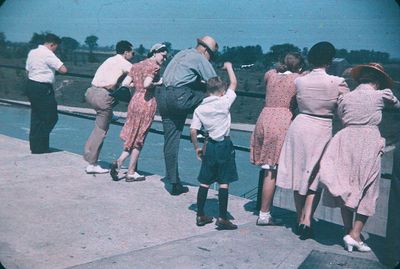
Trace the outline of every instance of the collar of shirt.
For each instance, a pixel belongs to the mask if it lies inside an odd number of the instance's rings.
[[[315,68],[311,71],[313,72],[324,73],[326,73],[326,70],[323,68]]]
[[[280,73],[278,72],[279,75],[283,75],[292,74],[292,72],[288,70],[282,73]]]

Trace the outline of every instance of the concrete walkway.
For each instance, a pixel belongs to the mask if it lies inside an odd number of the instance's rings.
[[[124,181],[112,182],[108,175],[86,175],[84,171],[85,163],[81,156],[63,151],[40,155],[30,155],[28,142],[0,135],[0,262],[6,268],[25,268],[29,269],[64,268],[214,268],[298,268],[313,250],[364,259],[369,268],[385,268],[376,261],[384,259],[383,239],[376,236],[367,236],[367,241],[373,249],[373,253],[347,253],[341,245],[341,226],[318,221],[315,226],[317,236],[315,240],[300,241],[291,231],[294,217],[292,212],[277,209],[275,213],[284,219],[285,227],[259,227],[255,225],[256,217],[253,213],[254,202],[234,196],[230,197],[229,210],[234,222],[240,226],[237,231],[217,231],[213,224],[198,228],[195,224],[195,206],[197,187],[190,187],[189,193],[176,197],[170,196],[166,190],[170,187],[162,181],[160,176],[150,174],[145,182],[129,183]],[[217,192],[210,191],[206,212],[217,217]],[[359,262],[350,260],[346,268],[358,268]],[[327,264],[336,265],[326,259]]]

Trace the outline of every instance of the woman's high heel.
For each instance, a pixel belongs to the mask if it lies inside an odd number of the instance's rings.
[[[371,251],[371,249],[368,245],[363,242],[359,242],[353,239],[350,235],[346,235],[343,239],[345,247],[347,251],[352,252],[354,247],[359,251],[362,252],[367,252]]]

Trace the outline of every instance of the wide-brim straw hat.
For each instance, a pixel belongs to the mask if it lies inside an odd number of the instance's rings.
[[[368,64],[364,64],[356,66],[351,70],[351,74],[354,80],[358,82],[359,82],[359,78],[363,70],[367,69],[372,70],[380,74],[381,77],[384,84],[379,86],[383,89],[388,88],[392,88],[393,86],[393,81],[391,77],[386,73],[383,66],[378,63],[370,63]]]
[[[216,53],[218,50],[218,44],[215,40],[215,39],[209,36],[205,36],[201,38],[197,38],[197,43],[205,47],[213,53]]]
[[[319,65],[330,64],[335,55],[336,51],[335,48],[332,43],[325,41],[321,41],[323,42],[319,42],[312,46],[308,53],[307,57],[309,62],[314,65]]]

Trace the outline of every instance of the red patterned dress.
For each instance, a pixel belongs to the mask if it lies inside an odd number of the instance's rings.
[[[156,63],[149,59],[147,59],[133,65],[129,74],[133,81],[136,90],[128,106],[127,117],[120,134],[121,139],[124,140],[124,148],[127,150],[136,149],[141,150],[143,146],[146,136],[151,125],[156,111],[157,105],[154,94],[155,92],[155,87],[145,89],[143,84],[146,77],[150,77],[154,78],[158,73],[161,67]]]
[[[288,129],[293,117],[293,110],[295,106],[295,87],[294,80],[301,75],[300,74],[291,72],[279,73],[274,69],[267,72],[264,77],[266,85],[266,103],[258,119],[254,130],[251,136],[250,147],[250,160],[253,164],[262,166],[267,165],[271,168],[277,165],[287,129]]]

